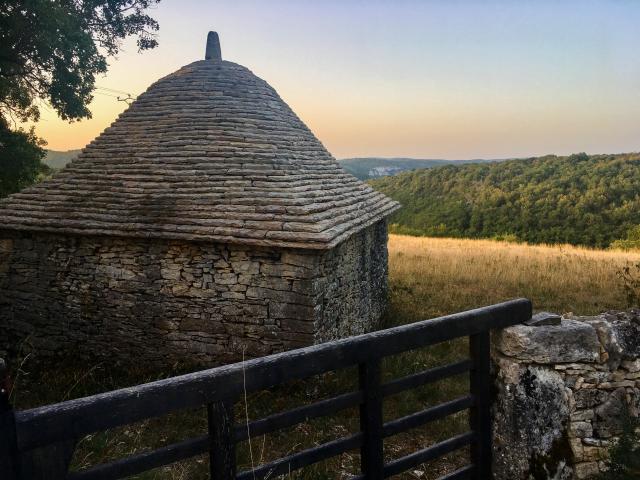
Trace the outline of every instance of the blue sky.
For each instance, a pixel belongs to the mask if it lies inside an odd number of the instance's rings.
[[[150,13],[160,22],[159,49],[139,55],[129,42],[98,85],[139,94],[158,78],[203,57],[207,30],[219,31],[223,58],[245,65],[276,88],[336,157],[357,156],[410,156],[426,158],[498,158],[584,151],[596,153],[640,151],[640,2],[634,1],[348,1],[191,1],[164,0]],[[96,95],[93,120],[69,125],[46,112],[38,130],[54,149],[81,148],[109,124],[126,105],[109,96]]]

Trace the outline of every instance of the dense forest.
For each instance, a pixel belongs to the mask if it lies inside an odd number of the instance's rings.
[[[507,238],[534,243],[565,243],[598,247],[606,247],[616,240],[626,238],[640,222],[640,153],[590,156],[582,153],[566,157],[550,156],[485,164],[470,164],[417,170],[370,181],[375,188],[400,201],[404,207],[391,218],[391,231],[419,235],[464,237]]]

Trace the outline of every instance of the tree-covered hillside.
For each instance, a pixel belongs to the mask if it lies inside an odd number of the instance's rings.
[[[424,235],[464,237],[494,237],[509,236],[532,243],[561,243],[605,247],[615,240],[626,237],[628,231],[640,223],[640,153],[590,156],[582,153],[564,157],[551,156],[486,164],[471,164],[418,170],[371,181],[374,187],[400,201],[404,207],[391,218],[392,230],[397,232]]]
[[[63,168],[82,151],[79,149],[75,150],[61,151],[47,150],[46,155],[43,161],[48,166],[53,169],[57,170]]]

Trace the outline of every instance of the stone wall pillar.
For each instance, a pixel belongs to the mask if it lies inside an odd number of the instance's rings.
[[[609,448],[621,432],[625,411],[637,416],[640,409],[640,311],[625,312],[611,312],[592,317],[567,317],[541,325],[518,325],[496,333],[493,342],[493,355],[496,385],[494,411],[494,470],[496,480],[586,479],[608,467],[606,461]]]

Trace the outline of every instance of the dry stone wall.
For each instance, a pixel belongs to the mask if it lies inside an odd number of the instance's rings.
[[[626,415],[638,416],[640,409],[640,310],[626,312],[611,312],[591,317],[566,317],[545,325],[521,325],[505,329],[495,335],[493,357],[496,368],[496,391],[494,437],[494,472],[497,480],[587,479],[606,469],[609,448],[619,438]]]
[[[242,247],[209,242],[198,242],[0,232],[0,349],[10,356],[21,348],[34,349],[40,357],[71,354],[89,358],[106,357],[119,360],[163,364],[179,361],[212,364],[236,361],[244,357],[256,357],[374,328],[385,306],[387,277],[386,223],[381,221],[355,234],[330,251]]]
[[[315,327],[316,342],[322,342],[369,332],[376,326],[385,309],[388,291],[388,257],[387,244],[388,238],[386,220],[377,224],[364,235],[357,235],[352,241],[346,242],[339,248],[330,250],[323,254],[320,259],[318,273],[314,287],[318,306]]]

